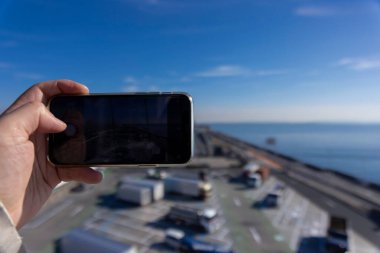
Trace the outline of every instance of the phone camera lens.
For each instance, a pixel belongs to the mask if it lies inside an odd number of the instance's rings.
[[[77,130],[75,126],[72,124],[68,123],[67,126],[67,127],[64,132],[67,135],[65,136],[72,137],[76,134]]]

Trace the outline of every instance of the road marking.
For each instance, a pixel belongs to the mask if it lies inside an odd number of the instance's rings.
[[[106,234],[107,235],[111,235],[120,239],[124,240],[126,239],[132,242],[135,242],[142,245],[146,245],[146,244],[150,239],[154,237],[154,236],[150,234],[147,236],[143,237],[136,235],[135,235],[129,231],[117,229],[108,229],[110,228],[104,226],[92,225],[92,228],[100,232],[102,232]]]
[[[300,214],[296,224],[295,226],[291,237],[290,246],[292,250],[296,250],[298,245],[297,245],[299,241],[300,238],[299,237],[301,233],[301,228],[304,220],[306,216],[307,211],[310,203],[308,200],[304,200],[300,209],[301,210],[301,214]]]
[[[251,234],[251,235],[256,242],[256,243],[261,244],[262,240],[261,241],[261,237],[257,231],[254,227],[250,227],[249,230]]]
[[[352,230],[350,229],[348,232],[348,236],[349,234],[348,239],[349,240],[348,243],[349,243],[348,245],[351,253],[352,252],[357,252],[356,249],[356,245],[354,241],[355,241],[354,239],[354,235]]]
[[[144,253],[148,251],[149,249],[150,248],[143,246],[145,247],[141,247],[139,250],[139,253]]]
[[[284,241],[285,240],[284,236],[280,234],[276,234],[274,237],[274,241],[275,240],[279,242]]]
[[[84,206],[78,206],[71,212],[70,217],[72,217],[76,215],[84,209]]]
[[[325,202],[327,205],[333,208],[337,205],[336,204],[330,200],[326,199]]]
[[[34,229],[38,227],[52,218],[69,206],[73,203],[73,200],[65,200],[63,203],[51,209],[49,213],[45,213],[45,212],[39,215],[38,219],[35,220],[28,224],[25,228],[32,229]]]
[[[288,211],[290,210],[289,206],[295,195],[294,191],[292,189],[287,195],[286,202],[284,203],[274,219],[273,225],[276,227],[279,227],[282,219],[285,214],[290,212]]]
[[[229,230],[226,228],[224,228],[216,237],[216,239],[220,240],[218,241],[223,241],[224,238],[229,234]]]
[[[234,204],[238,207],[242,206],[241,205],[241,202],[239,198],[235,197],[233,198]]]

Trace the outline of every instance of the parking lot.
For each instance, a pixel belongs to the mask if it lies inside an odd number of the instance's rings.
[[[233,230],[233,239],[238,242],[235,247],[238,252],[245,252],[250,247],[255,247],[255,252],[289,252],[306,253],[310,252],[321,253],[325,253],[325,241],[329,218],[329,214],[324,210],[283,182],[275,177],[270,177],[259,189],[251,189],[239,184],[232,184],[228,185],[228,180],[215,183],[219,191],[219,196],[223,205],[231,210],[227,216],[227,220],[230,224],[229,225]],[[378,253],[379,249],[350,228],[349,233],[349,238],[350,252],[361,253]],[[265,207],[262,202],[266,195],[278,185],[285,186],[283,197],[280,205],[276,208]],[[329,205],[336,205],[332,200],[326,199]],[[241,219],[238,217],[246,217]]]
[[[142,207],[132,205],[117,199],[115,194],[109,194],[105,196],[99,196],[100,201],[99,207],[92,216],[84,222],[82,228],[105,237],[121,242],[136,246],[139,252],[173,252],[174,250],[165,244],[165,230],[169,228],[174,228],[179,229],[190,235],[193,235],[195,238],[214,243],[232,246],[232,242],[229,236],[229,229],[225,226],[226,222],[222,212],[219,213],[219,220],[222,225],[216,232],[209,234],[193,227],[178,225],[166,219],[166,216],[172,206],[177,205],[185,205],[191,207],[202,208],[209,207],[221,210],[218,200],[214,194],[205,201],[196,200],[177,195],[167,195],[164,199]],[[132,177],[142,176],[136,173],[135,175],[128,175]]]
[[[293,252],[302,253],[325,253],[326,232],[331,214],[337,213],[355,221],[361,217],[327,196],[312,190],[303,184],[272,171],[271,175],[258,189],[250,188],[238,180],[242,171],[234,157],[226,156],[208,156],[212,147],[203,150],[205,156],[197,157],[191,169],[187,168],[179,168],[168,170],[171,174],[181,177],[198,178],[198,171],[208,171],[213,189],[211,196],[205,201],[196,200],[182,195],[165,194],[164,199],[141,207],[116,199],[117,183],[124,175],[133,178],[143,178],[145,171],[141,169],[108,169],[103,182],[95,187],[86,187],[78,192],[71,192],[56,199],[54,205],[48,206],[32,221],[22,229],[21,233],[30,252],[48,253],[57,252],[57,241],[72,229],[79,227],[101,236],[136,247],[139,252],[177,252],[165,243],[165,231],[170,228],[178,229],[197,239],[217,244],[223,244],[232,248],[234,252],[281,253]],[[166,219],[167,214],[174,205],[183,205],[200,208],[210,207],[218,210],[221,227],[211,234],[204,232],[195,227],[180,225]],[[380,253],[379,249],[354,230],[348,229],[350,253]],[[278,207],[267,207],[263,201],[270,192],[280,185],[284,188]],[[229,145],[225,150],[233,150]]]

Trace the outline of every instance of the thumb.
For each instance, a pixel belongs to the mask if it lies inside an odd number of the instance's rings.
[[[9,137],[24,138],[28,139],[31,134],[37,131],[43,133],[48,133],[61,132],[66,128],[66,124],[58,119],[40,102],[30,102],[11,112],[3,116],[0,120],[0,129]]]

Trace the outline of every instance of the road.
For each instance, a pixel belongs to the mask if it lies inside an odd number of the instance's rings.
[[[49,253],[54,252],[54,241],[58,239],[69,230],[82,224],[84,220],[91,216],[95,212],[99,195],[104,195],[111,191],[114,191],[114,187],[116,180],[115,175],[106,174],[102,183],[89,189],[79,193],[71,193],[63,200],[43,210],[30,222],[21,229],[20,233],[27,248],[30,252]]]
[[[331,215],[335,215],[345,217],[349,220],[352,228],[354,230],[366,239],[375,245],[380,248],[380,238],[379,227],[369,219],[354,211],[349,207],[325,194],[318,191],[306,185],[301,182],[294,179],[290,178],[283,174],[279,173],[275,176],[290,186],[294,189],[300,194],[311,201],[327,212]]]
[[[214,183],[215,190],[218,194],[223,211],[234,242],[234,249],[237,252],[255,252],[259,253],[264,252],[281,252],[285,253],[291,251],[287,243],[283,241],[277,231],[273,227],[268,219],[264,215],[263,213],[253,208],[252,207],[252,200],[245,197],[243,189],[241,186],[227,183],[221,180],[216,180]]]

